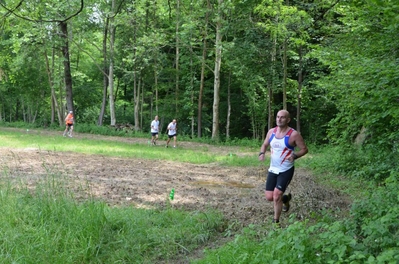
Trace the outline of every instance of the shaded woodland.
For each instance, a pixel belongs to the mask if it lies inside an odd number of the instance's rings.
[[[382,159],[398,148],[399,89],[398,52],[399,19],[397,15],[398,4],[394,1],[365,0],[361,1],[327,0],[316,1],[270,0],[228,1],[224,0],[178,1],[117,1],[70,0],[65,2],[19,0],[0,3],[0,119],[4,122],[27,122],[43,127],[63,125],[67,111],[73,110],[78,124],[108,125],[129,124],[136,131],[149,131],[149,123],[155,115],[159,115],[163,129],[175,117],[178,121],[180,134],[188,135],[193,138],[206,137],[216,141],[247,138],[261,140],[268,128],[273,127],[276,110],[287,108],[292,116],[291,126],[301,132],[307,142],[315,144],[338,144],[352,149],[354,142],[370,151],[378,148]]]

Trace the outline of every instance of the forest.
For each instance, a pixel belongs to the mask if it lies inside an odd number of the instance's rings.
[[[64,1],[0,0],[0,126],[9,126],[25,124],[30,127],[63,131],[66,113],[74,111],[76,132],[86,127],[115,130],[119,126],[129,127],[132,133],[149,133],[151,120],[158,114],[162,132],[170,121],[177,119],[178,135],[191,140],[205,140],[214,144],[244,144],[249,141],[257,144],[263,140],[268,130],[275,125],[275,115],[279,109],[287,109],[291,115],[291,126],[301,133],[310,150],[306,163],[318,174],[362,181],[364,190],[373,190],[354,204],[348,218],[338,222],[334,218],[327,226],[320,222],[316,229],[305,228],[306,221],[291,226],[297,236],[288,235],[294,244],[301,235],[306,246],[297,250],[313,248],[331,256],[332,263],[396,263],[398,259],[399,209],[398,204],[399,168],[396,158],[399,153],[399,2],[394,0],[179,0],[103,0],[70,0]],[[275,245],[267,239],[255,246],[264,249]],[[314,235],[320,235],[320,242],[313,243]],[[318,255],[309,250],[310,260]],[[309,239],[303,232],[312,233]]]
[[[394,1],[366,0],[360,1],[331,0],[309,1],[252,0],[246,1],[207,0],[201,1],[93,1],[87,0],[60,2],[19,0],[0,2],[1,47],[0,52],[0,121],[5,122],[24,122],[43,127],[62,127],[67,111],[74,111],[77,124],[92,124],[98,126],[115,126],[128,123],[133,130],[147,132],[153,116],[159,115],[162,128],[173,119],[178,119],[179,134],[197,138],[205,137],[217,141],[244,138],[262,140],[268,128],[274,126],[274,114],[280,109],[288,109],[292,117],[291,125],[298,130],[309,144],[333,144],[341,146],[345,153],[352,151],[365,151],[358,163],[366,166],[380,159],[385,161],[369,168],[377,171],[377,177],[385,178],[391,172],[392,159],[387,159],[387,153],[398,152],[399,79],[397,38],[399,31],[398,3]],[[353,160],[359,155],[350,155]]]

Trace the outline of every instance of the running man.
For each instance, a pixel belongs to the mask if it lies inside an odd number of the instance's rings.
[[[290,206],[289,202],[291,198],[291,194],[283,195],[292,179],[294,174],[294,161],[308,153],[308,149],[301,135],[297,131],[287,125],[291,121],[289,112],[285,110],[281,110],[277,113],[276,120],[277,126],[269,130],[265,139],[260,149],[259,157],[259,161],[264,161],[265,152],[269,146],[271,151],[270,165],[267,176],[265,192],[266,200],[274,202],[274,214],[273,223],[279,223],[280,217],[282,211],[286,212],[289,210]],[[300,149],[294,153],[295,147]]]
[[[159,127],[159,123],[158,116],[155,116],[154,120],[151,123],[151,136],[152,134],[151,143],[152,145],[156,145],[156,141],[158,140]]]
[[[171,138],[173,138],[174,142],[173,148],[174,147],[175,149],[176,145],[177,125],[176,119],[172,119],[174,120],[169,124],[167,128],[168,132],[168,139],[166,143],[166,148],[168,148]]]
[[[73,111],[69,111],[69,113],[65,119],[66,127],[63,134],[64,138],[67,134],[70,137],[74,136],[72,135],[74,123],[74,118]]]

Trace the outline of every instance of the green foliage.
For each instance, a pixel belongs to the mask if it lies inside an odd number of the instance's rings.
[[[18,122],[11,122],[13,123],[7,122],[0,122],[0,125],[3,127],[11,127],[25,129],[33,128],[37,128],[37,124],[31,124],[20,121]]]
[[[252,226],[242,230],[241,234],[237,235],[235,240],[216,250],[207,250],[205,258],[192,263],[195,263],[293,263],[397,263],[399,259],[399,210],[396,205],[399,201],[398,191],[399,185],[397,172],[386,181],[386,186],[376,188],[368,195],[356,201],[351,210],[351,214],[348,219],[338,220],[331,217],[318,218],[316,223],[312,224],[308,221],[298,222],[291,221],[289,226],[280,230],[271,229],[266,227],[266,232],[264,228]]]
[[[356,201],[352,207],[351,213],[353,221],[348,228],[354,232],[354,236],[358,239],[358,243],[361,243],[367,252],[374,257],[378,262],[382,263],[386,261],[393,263],[399,261],[399,251],[398,253],[399,244],[398,240],[399,234],[399,207],[395,205],[399,202],[398,188],[399,186],[399,173],[393,172],[389,178],[385,181],[385,185],[376,189],[371,191],[364,199]]]
[[[14,121],[36,122],[44,126],[53,126],[64,120],[55,113],[65,111],[64,60],[58,48],[62,45],[57,22],[48,22],[69,17],[68,26],[71,38],[69,43],[74,105],[78,122],[96,124],[101,108],[105,107],[104,124],[110,124],[108,96],[103,94],[106,87],[104,80],[111,60],[114,66],[114,104],[117,123],[136,122],[144,132],[147,127],[146,123],[155,113],[170,118],[179,118],[183,134],[195,136],[199,121],[202,125],[202,135],[211,136],[214,73],[213,69],[215,52],[212,44],[215,38],[215,23],[219,14],[214,11],[219,9],[217,2],[209,2],[209,6],[202,2],[182,1],[179,8],[166,1],[150,2],[122,2],[115,11],[109,2],[85,1],[85,8],[76,16],[68,17],[80,8],[81,1],[71,1],[70,6],[53,1],[17,4],[12,1],[5,5],[18,15],[12,17],[3,7],[0,12],[4,11],[0,53],[0,74],[1,118]],[[269,101],[274,109],[280,107],[281,75],[281,55],[277,52],[274,57],[270,56],[271,49],[277,50],[284,40],[288,39],[289,103],[296,104],[296,78],[298,70],[298,47],[303,45],[306,54],[312,18],[309,11],[297,2],[286,6],[283,1],[264,1],[261,6],[268,10],[253,11],[261,1],[221,3],[222,12],[228,14],[222,26],[223,38],[223,52],[220,82],[220,128],[227,124],[226,112],[230,109],[229,136],[224,128],[220,130],[222,137],[262,139],[269,114],[265,110]],[[112,53],[104,32],[109,32],[107,28],[110,14],[115,12],[111,22],[116,27],[114,49]],[[195,120],[198,113],[199,89],[202,85],[202,120]],[[276,98],[268,98],[271,79]],[[140,120],[136,120],[134,111],[138,111]],[[192,130],[190,118],[194,118],[194,125]],[[313,9],[324,7],[324,2]]]
[[[391,157],[392,153],[397,152],[399,136],[398,132],[399,125],[397,121],[399,116],[398,103],[399,94],[398,83],[399,75],[396,69],[398,67],[397,44],[396,36],[399,32],[398,24],[398,17],[391,12],[397,8],[397,4],[387,1],[368,1],[364,2],[353,3],[342,6],[338,5],[334,10],[339,16],[339,25],[336,29],[336,37],[327,41],[325,47],[315,50],[314,55],[329,68],[328,74],[318,80],[317,85],[328,91],[327,96],[335,103],[338,114],[329,122],[328,137],[330,141],[337,144],[341,147],[340,156],[336,163],[339,170],[355,176],[382,181],[387,178],[392,170],[396,170],[397,166]],[[356,142],[359,135],[364,139]],[[358,147],[352,146],[355,141]]]
[[[2,178],[2,184],[0,188],[0,197],[2,236],[0,240],[0,255],[3,263],[12,263],[17,262],[34,263],[150,263],[159,260],[169,260],[179,255],[185,255],[210,240],[223,224],[222,216],[218,213],[213,211],[199,212],[185,212],[171,208],[163,210],[154,209],[150,210],[123,207],[119,208],[112,208],[99,201],[88,201],[81,203],[76,202],[63,187],[63,180],[54,175],[48,176],[33,193],[23,188],[19,191],[10,188],[6,178]]]
[[[231,146],[243,146],[256,148],[260,148],[261,144],[262,146],[263,141],[246,138],[241,139],[237,138],[228,138],[224,143],[224,145]]]
[[[101,135],[113,136],[124,137],[131,137],[135,135],[143,136],[143,133],[138,132],[134,132],[131,128],[126,128],[126,127],[118,129],[114,127],[108,126],[99,126],[92,124],[88,124],[84,123],[82,124],[77,124],[74,129],[76,132],[83,133]]]
[[[360,178],[371,182],[382,183],[385,179],[389,177],[392,171],[397,171],[399,167],[395,159],[392,159],[390,151],[384,151],[373,146],[348,146],[338,145],[333,147],[327,146],[323,147],[319,146],[310,147],[313,157],[310,159],[304,159],[304,162],[317,173],[321,173],[328,172],[334,174],[344,175],[345,177],[357,179]],[[321,157],[318,155],[322,154]]]

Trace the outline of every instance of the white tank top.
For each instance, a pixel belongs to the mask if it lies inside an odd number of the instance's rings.
[[[277,130],[277,127],[274,129],[270,139],[271,159],[269,170],[271,172],[277,174],[284,172],[288,170],[294,166],[294,162],[290,162],[288,159],[292,154],[294,147],[289,145],[289,138],[292,133],[295,130],[291,128],[289,130],[283,138],[275,138],[275,134]]]

